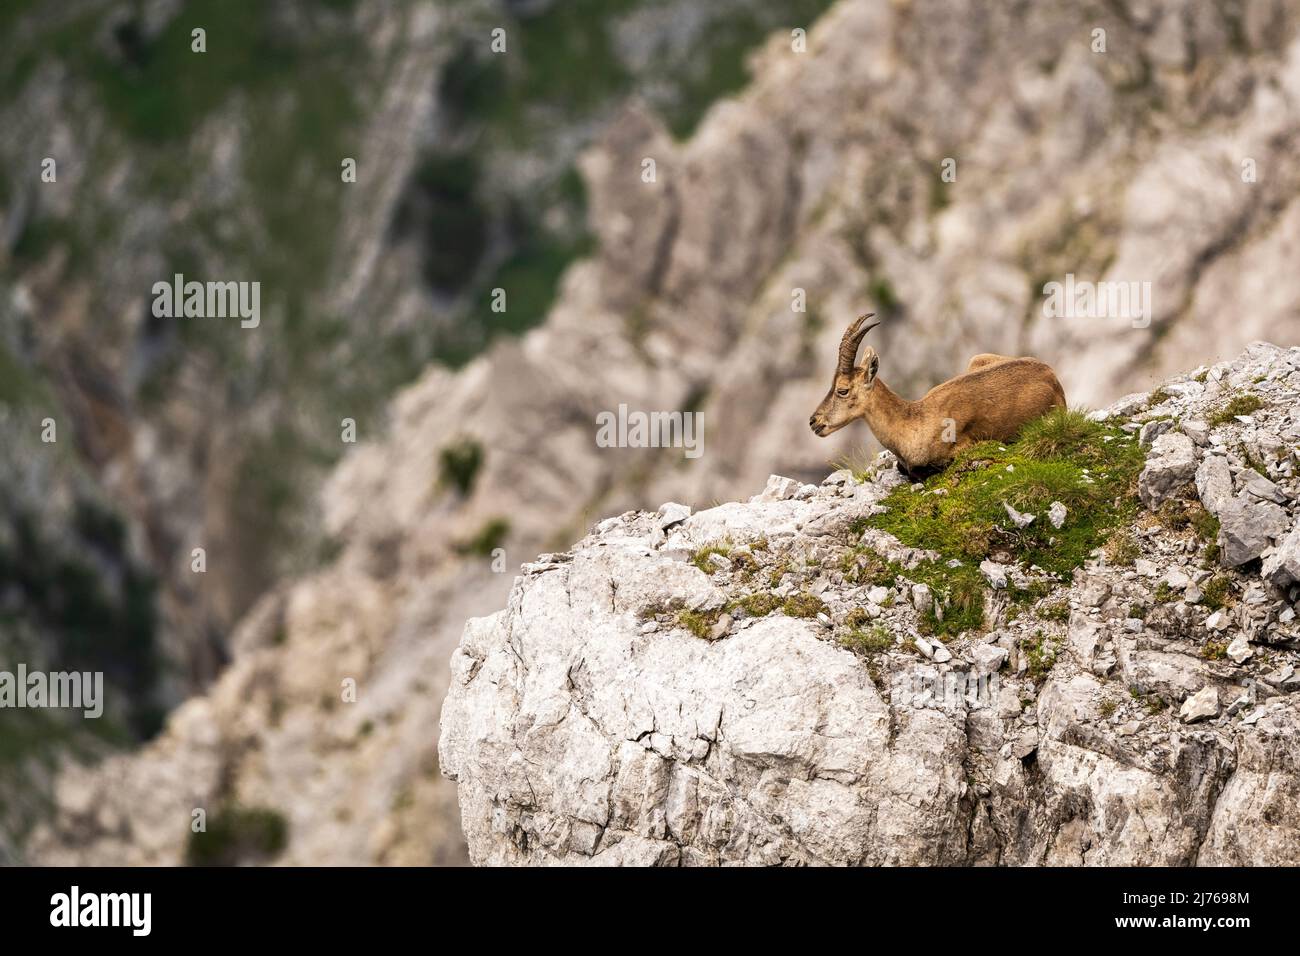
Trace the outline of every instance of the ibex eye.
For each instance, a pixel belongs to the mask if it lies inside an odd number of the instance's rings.
[[[846,389],[837,389],[836,394],[841,397],[847,397],[849,393],[849,389],[845,388]]]

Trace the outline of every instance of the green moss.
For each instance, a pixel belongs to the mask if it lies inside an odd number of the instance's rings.
[[[1227,643],[1219,641],[1208,641],[1202,648],[1201,652],[1203,657],[1208,660],[1215,661],[1226,659],[1227,655]]]
[[[841,643],[846,647],[854,651],[867,655],[875,655],[885,652],[894,646],[894,638],[883,625],[877,625],[867,630],[855,629],[841,639]]]
[[[942,636],[983,627],[986,585],[977,565],[995,552],[1041,568],[1063,581],[1108,539],[1113,558],[1132,563],[1137,547],[1123,530],[1137,512],[1136,477],[1145,458],[1134,440],[1119,429],[1090,421],[1082,411],[1058,409],[1025,426],[1017,440],[1006,445],[990,441],[967,449],[945,470],[927,479],[919,491],[908,485],[897,487],[884,501],[885,513],[856,521],[850,530],[856,538],[869,526],[887,531],[907,545],[938,551],[941,557],[910,570],[888,568],[891,585],[898,576],[929,585],[939,603],[922,619],[922,628]],[[882,580],[886,575],[879,558],[857,545],[841,562],[847,580]],[[1050,581],[1040,581],[1010,593],[1013,615],[1047,596],[1053,587]],[[1059,500],[1069,511],[1063,528],[1055,529],[1045,517],[1049,507]],[[1039,518],[1025,529],[1014,527],[1003,504]],[[1056,613],[1068,618],[1068,608],[1062,605]]]
[[[781,609],[784,614],[791,617],[806,618],[813,618],[826,610],[826,605],[822,600],[814,595],[805,592],[788,597],[781,605]]]
[[[218,811],[207,823],[205,832],[191,832],[185,860],[189,866],[233,866],[251,863],[268,862],[280,854],[288,844],[288,823],[284,816],[273,808],[227,806]]]
[[[760,564],[751,551],[743,549],[732,550],[727,556],[734,567],[740,574],[743,580],[750,580],[760,569]]]
[[[969,630],[981,630],[984,625],[984,596],[987,589],[983,578],[976,568],[966,565],[949,568],[946,561],[921,562],[916,568],[905,571],[907,577],[929,586],[936,602],[921,618],[920,627],[923,632],[939,636],[954,636]]]
[[[741,597],[730,602],[729,610],[741,610],[751,617],[762,617],[774,612],[781,606],[782,600],[771,592],[755,592]]]
[[[1087,420],[1081,412],[1053,412],[1025,428],[1019,441],[1004,447],[990,441],[967,450],[946,470],[926,481],[921,492],[902,485],[883,501],[888,510],[871,521],[910,545],[938,550],[942,555],[977,564],[997,548],[1055,574],[1067,574],[1080,565],[1112,530],[1127,522],[1136,511],[1135,479],[1143,463],[1142,451],[1120,431]],[[1049,505],[1060,500],[1069,511],[1065,526],[1058,531],[1045,519]],[[1003,504],[1040,517],[1025,529],[1014,528]]]
[[[1263,407],[1264,401],[1256,394],[1247,392],[1235,396],[1227,403],[1209,416],[1208,422],[1211,427],[1220,426],[1231,422],[1239,415],[1249,415]]]
[[[1012,604],[1023,607],[1035,603],[1048,595],[1053,588],[1047,581],[1032,581],[1024,587],[1012,586],[1008,592],[1008,597]]]
[[[725,558],[731,553],[731,547],[729,543],[719,543],[705,546],[695,550],[689,558],[690,563],[706,574],[712,574],[718,569],[708,561],[710,555],[718,554]]]
[[[676,622],[679,626],[684,627],[697,637],[704,639],[709,639],[713,628],[719,617],[718,612],[709,613],[683,609],[677,613]]]

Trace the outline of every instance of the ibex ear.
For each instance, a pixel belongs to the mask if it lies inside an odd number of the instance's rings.
[[[863,357],[863,368],[865,380],[869,382],[873,381],[877,374],[879,366],[879,357],[874,349],[869,349]]]

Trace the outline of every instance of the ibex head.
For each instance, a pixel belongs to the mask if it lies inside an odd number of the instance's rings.
[[[856,364],[857,351],[865,335],[880,323],[863,327],[866,320],[873,317],[874,312],[858,317],[846,330],[841,341],[837,365],[830,390],[809,420],[812,431],[823,438],[864,415],[879,367],[879,355],[869,345],[863,353],[861,365]]]

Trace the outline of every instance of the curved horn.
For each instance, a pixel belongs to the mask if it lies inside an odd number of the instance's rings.
[[[858,349],[865,334],[881,323],[877,322],[862,328],[864,322],[868,319],[873,317],[875,313],[868,313],[855,320],[846,330],[843,336],[840,348],[838,370],[842,373],[848,373],[853,369]]]

